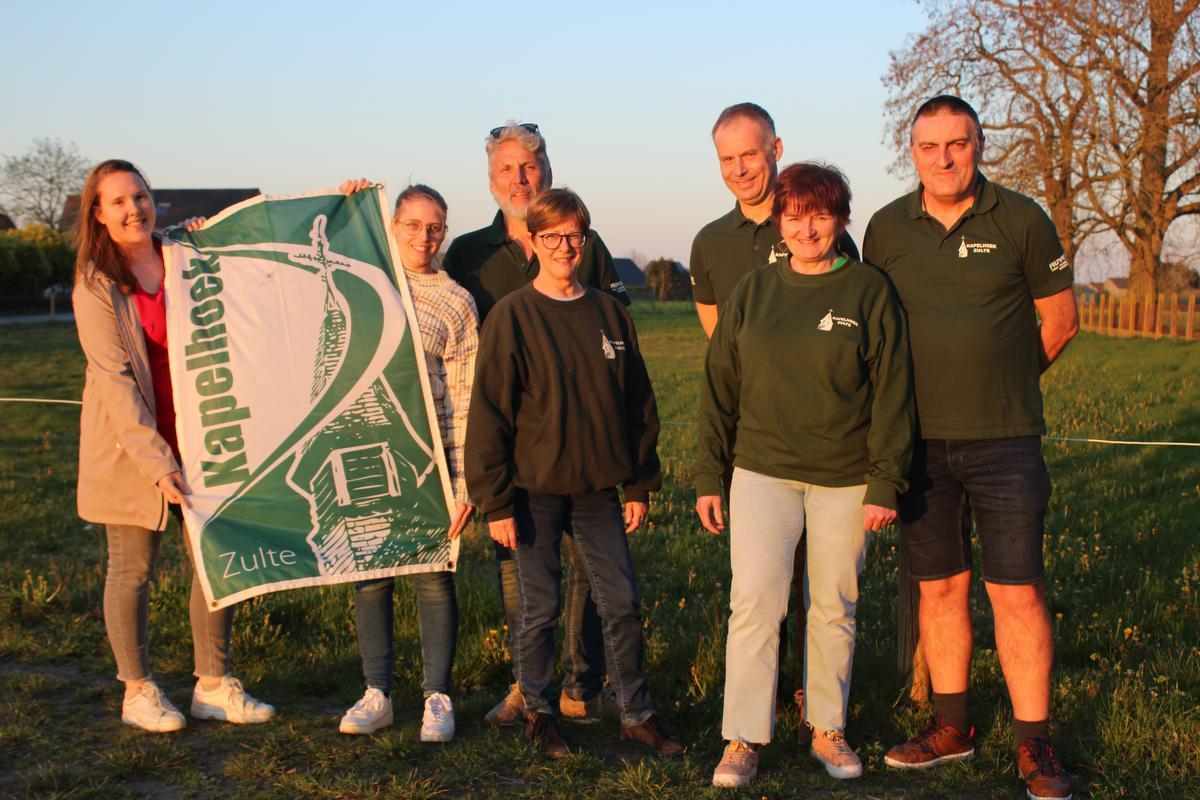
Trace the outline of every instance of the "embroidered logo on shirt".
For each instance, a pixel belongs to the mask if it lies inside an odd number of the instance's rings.
[[[786,260],[791,255],[785,241],[781,240],[772,247],[768,257],[768,264],[773,264],[782,259]]]
[[[602,351],[605,358],[611,360],[616,359],[616,351],[622,351],[626,350],[624,341],[614,340],[610,340],[605,333],[601,330],[602,346]]]
[[[626,290],[622,281],[616,281],[610,284],[610,291],[615,294],[625,293]]]
[[[1048,265],[1050,271],[1054,272],[1066,269],[1069,265],[1069,264],[1065,254],[1057,258]]]
[[[998,249],[998,245],[993,243],[981,242],[975,242],[967,243],[964,235],[961,239],[957,254],[959,258],[967,258],[970,253],[985,254],[989,254]]]
[[[817,329],[821,331],[831,331],[835,325],[851,328],[855,328],[859,327],[859,322],[846,317],[836,316],[832,314],[832,308],[827,313],[818,323]]]

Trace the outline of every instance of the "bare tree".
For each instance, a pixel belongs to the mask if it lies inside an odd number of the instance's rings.
[[[1115,233],[1130,256],[1130,290],[1137,295],[1157,294],[1162,268],[1162,251],[1168,228],[1179,218],[1200,213],[1200,0],[1142,0],[1138,2],[1092,0],[1062,16],[1062,23],[1088,40],[1100,68],[1091,74],[1103,112],[1092,135],[1099,146],[1080,162],[1091,210]],[[1093,181],[1093,176],[1118,176],[1116,190],[1108,179]]]
[[[1042,198],[1072,260],[1085,238],[1100,230],[1114,231],[1130,255],[1134,291],[1155,291],[1166,230],[1178,217],[1197,213],[1197,150],[1200,146],[1200,88],[1196,33],[1198,0],[924,0],[931,24],[892,56],[884,84],[889,89],[887,137],[899,154],[892,170],[906,173],[908,133],[912,113],[922,100],[945,91],[972,99],[980,109],[988,141],[984,169],[1000,182]]]
[[[9,210],[26,222],[40,222],[57,229],[61,224],[64,205],[68,195],[80,192],[88,167],[88,162],[79,153],[75,144],[55,139],[34,139],[33,146],[23,156],[5,156],[0,171],[0,188],[6,198]]]

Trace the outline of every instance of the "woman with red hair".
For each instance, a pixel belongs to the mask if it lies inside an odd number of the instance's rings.
[[[850,219],[850,190],[841,172],[828,166],[802,162],[780,172],[772,213],[790,256],[745,275],[723,309],[708,350],[701,401],[698,458],[694,471],[701,524],[715,534],[726,528],[721,499],[723,465],[732,460],[734,471],[730,494],[731,612],[727,645],[723,737],[729,742],[712,778],[715,786],[746,786],[757,773],[757,746],[770,741],[773,730],[780,621],[786,616],[795,549],[807,522],[807,571],[803,581],[807,622],[804,680],[807,722],[813,729],[812,753],[835,779],[860,777],[862,764],[844,735],[854,642],[858,581],[870,534],[895,520],[898,494],[905,489],[914,428],[909,350],[904,321],[885,275],[838,252],[836,243]]]

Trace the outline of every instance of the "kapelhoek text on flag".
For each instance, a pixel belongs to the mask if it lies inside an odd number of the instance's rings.
[[[183,474],[192,491],[184,520],[206,598],[213,609],[276,590],[455,568],[458,543],[447,538],[453,499],[413,305],[389,228],[382,186],[346,196],[332,190],[285,197],[256,197],[225,210],[196,231],[170,230],[163,246],[170,368]]]

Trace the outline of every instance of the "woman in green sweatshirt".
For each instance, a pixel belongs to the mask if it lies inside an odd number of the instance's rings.
[[[732,452],[734,473],[730,495],[732,581],[723,724],[726,751],[712,778],[715,786],[746,786],[757,772],[756,746],[771,741],[774,715],[779,625],[786,613],[794,551],[807,521],[807,654],[805,667],[806,721],[814,727],[812,753],[835,779],[861,776],[861,761],[843,738],[854,644],[858,578],[864,562],[869,535],[895,520],[897,495],[905,489],[914,429],[909,348],[903,318],[885,275],[837,252],[835,243],[849,220],[850,191],[843,175],[832,167],[802,162],[781,171],[772,214],[791,256],[745,275],[728,299],[708,349],[699,420],[699,456],[694,470],[698,513],[705,528],[717,534],[726,528],[721,503],[721,470]]]

